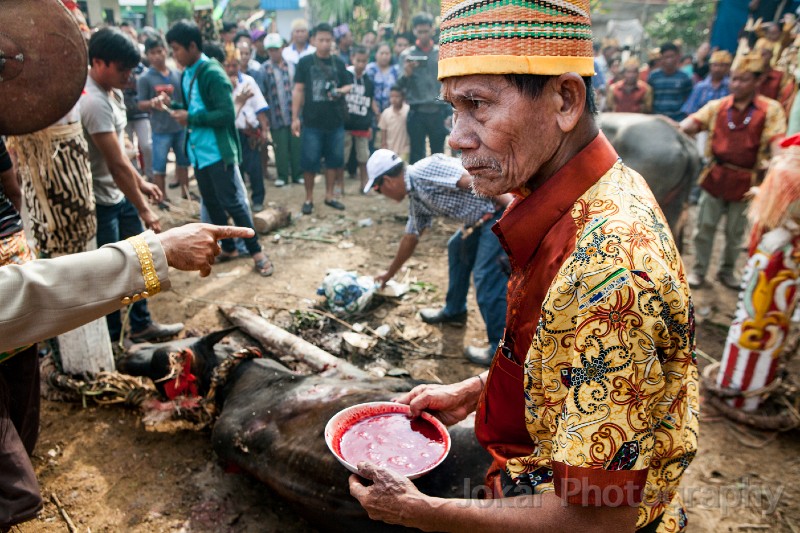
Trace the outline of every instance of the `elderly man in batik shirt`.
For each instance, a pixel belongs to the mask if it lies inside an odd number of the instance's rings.
[[[434,531],[579,530],[674,532],[684,529],[687,520],[678,490],[681,477],[697,451],[698,399],[692,305],[683,265],[661,211],[642,177],[624,165],[595,122],[591,78],[594,73],[588,0],[560,2],[557,6],[538,2],[496,3],[442,1],[439,77],[443,80],[443,97],[455,110],[450,146],[462,152],[462,163],[473,178],[473,190],[485,196],[511,191],[517,198],[494,228],[509,256],[512,269],[509,284],[506,333],[489,373],[449,385],[424,385],[397,399],[410,405],[412,415],[428,409],[449,425],[476,411],[476,435],[495,460],[486,477],[491,500],[449,500],[427,497],[401,476],[370,463],[360,463],[359,472],[371,485],[352,475],[349,489],[373,518]],[[569,23],[569,36],[559,30]]]

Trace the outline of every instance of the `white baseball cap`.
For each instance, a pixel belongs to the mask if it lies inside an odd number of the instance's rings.
[[[271,33],[265,36],[264,42],[264,46],[266,49],[275,48],[282,48],[284,43],[283,39],[280,34],[276,33]]]
[[[376,179],[377,179],[399,165],[403,164],[403,160],[398,155],[392,151],[387,149],[377,149],[370,157],[366,165],[368,177],[368,181],[364,189],[364,193],[369,192],[372,188]]]

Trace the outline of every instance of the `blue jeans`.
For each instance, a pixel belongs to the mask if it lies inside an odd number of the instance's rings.
[[[500,216],[498,213],[491,221],[484,224],[466,239],[462,238],[462,230],[458,230],[448,241],[449,283],[444,314],[448,316],[460,314],[467,311],[467,296],[470,284],[470,273],[473,277],[477,302],[486,327],[488,339],[492,350],[498,345],[505,329],[506,307],[508,276],[500,264],[506,255],[496,235],[491,231],[491,227]]]
[[[236,166],[227,164],[221,160],[201,169],[195,169],[195,175],[204,205],[213,224],[223,226],[228,224],[228,217],[232,218],[235,225],[254,229],[252,218],[245,198],[241,197],[237,190],[237,181],[235,175]],[[256,234],[252,237],[244,240],[245,245],[252,256],[262,251]],[[235,252],[236,248],[233,239],[222,239],[221,244],[222,249],[227,253]]]
[[[185,137],[186,131],[183,129],[173,133],[152,133],[153,169],[154,173],[159,174],[166,174],[168,155],[171,148],[174,153],[176,161],[176,166],[183,167],[191,166],[185,150]]]
[[[238,166],[234,167],[234,178],[235,182],[237,199],[249,206],[248,204],[245,185]],[[204,223],[212,223],[211,218],[205,204],[201,197],[200,204],[200,220]],[[234,239],[236,249],[240,254],[249,255],[249,252],[241,238]]]
[[[97,241],[98,247],[138,235],[145,231],[136,209],[127,198],[114,205],[96,205],[97,227]],[[152,321],[147,305],[146,300],[142,299],[130,305],[130,321],[131,331],[136,332],[143,330],[150,325]],[[119,340],[122,333],[122,323],[120,311],[115,311],[106,316],[107,323],[111,340],[115,342]]]
[[[344,130],[343,126],[330,130],[302,126],[301,135],[301,167],[304,172],[319,173],[321,166],[321,160],[324,156],[326,169],[339,169],[344,167]]]

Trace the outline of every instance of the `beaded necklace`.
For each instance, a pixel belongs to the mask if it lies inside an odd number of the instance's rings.
[[[755,107],[751,101],[748,107],[748,113],[741,125],[736,125],[733,120],[732,110],[733,106],[729,107],[727,111],[727,123],[730,130],[733,131],[746,128],[752,120],[752,116],[755,109]]]

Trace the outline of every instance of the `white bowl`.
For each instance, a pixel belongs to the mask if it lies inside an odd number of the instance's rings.
[[[325,428],[325,438],[327,446],[341,464],[350,471],[357,474],[358,470],[356,466],[345,460],[341,452],[341,441],[344,436],[356,423],[371,417],[384,414],[399,413],[408,415],[410,410],[408,405],[392,402],[371,402],[351,406],[337,413],[330,419]],[[436,461],[423,469],[409,473],[405,472],[398,472],[410,479],[415,479],[431,471],[444,461],[450,451],[451,443],[450,436],[445,425],[427,412],[422,412],[421,417],[432,425],[441,437],[444,445],[444,450]]]

